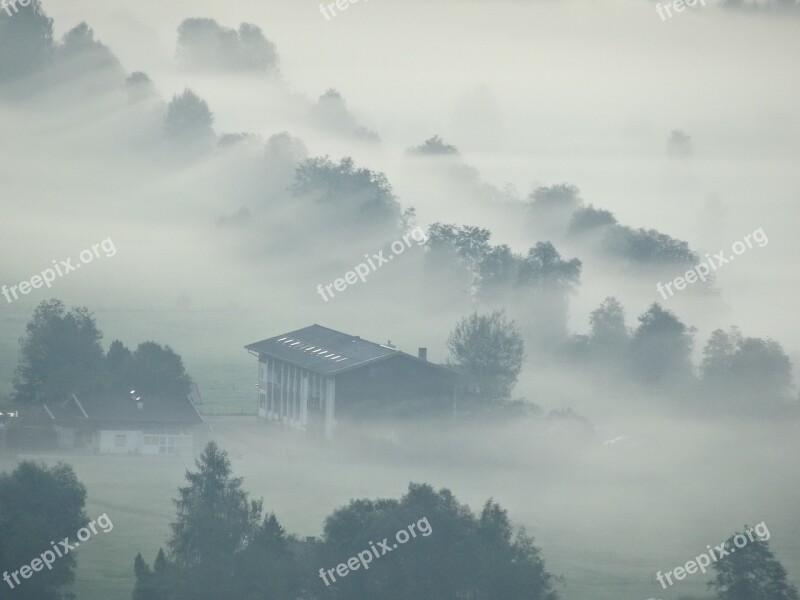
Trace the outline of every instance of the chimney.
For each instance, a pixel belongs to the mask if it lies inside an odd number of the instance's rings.
[[[427,361],[427,348],[425,347],[419,347],[418,350],[418,358],[423,361]]]

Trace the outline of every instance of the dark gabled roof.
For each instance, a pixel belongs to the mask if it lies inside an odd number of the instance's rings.
[[[202,419],[188,398],[149,396],[141,396],[142,408],[138,408],[137,402],[130,396],[115,394],[104,394],[102,395],[80,396],[74,395],[65,401],[45,405],[45,410],[57,421],[78,419],[89,422],[167,423],[172,424],[196,424],[202,422]]]
[[[320,374],[326,375],[337,374],[395,356],[403,356],[437,369],[437,365],[424,361],[391,347],[364,340],[357,336],[347,334],[315,324],[314,325],[247,345],[245,349],[261,354],[265,354]]]

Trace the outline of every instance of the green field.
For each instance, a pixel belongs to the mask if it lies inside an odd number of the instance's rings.
[[[61,459],[74,467],[80,480],[88,487],[86,514],[92,520],[105,512],[115,527],[106,534],[100,530],[77,550],[78,566],[75,593],[79,600],[129,600],[133,584],[133,559],[138,551],[152,561],[168,530],[167,525],[175,515],[170,500],[187,466],[174,459],[164,460],[159,457],[116,457],[112,464],[106,457],[73,457]],[[55,457],[38,456],[30,458],[49,464],[56,463]],[[7,460],[3,462],[3,470],[13,468],[13,464]],[[113,477],[123,471],[125,478]],[[20,563],[29,562],[32,556],[26,560],[20,557]]]
[[[703,447],[665,454],[660,450],[606,455],[594,447],[558,448],[558,436],[537,430],[498,431],[478,444],[469,428],[447,437],[416,426],[406,439],[391,441],[378,435],[371,441],[347,439],[331,446],[310,444],[295,434],[267,427],[251,418],[210,418],[214,438],[230,453],[235,476],[244,477],[244,488],[257,498],[262,496],[266,510],[274,511],[286,530],[300,536],[319,536],[326,515],[352,498],[400,497],[411,480],[449,488],[475,511],[491,496],[507,509],[515,525],[525,526],[542,549],[549,571],[567,578],[559,588],[561,600],[673,599],[706,594],[705,577],[697,575],[662,593],[652,580],[656,570],[670,570],[699,554],[710,543],[718,544],[734,527],[766,521],[772,534],[771,546],[796,582],[800,564],[800,530],[796,516],[797,466],[791,467],[791,476],[759,469],[743,474],[740,465],[696,464],[696,456],[712,457],[719,439],[703,439]],[[140,551],[150,563],[166,538],[175,510],[172,502],[189,462],[171,457],[78,456],[62,458],[71,464],[88,489],[87,514],[92,519],[105,512],[115,525],[113,531],[93,537],[79,549],[75,590],[78,600],[128,600],[133,584],[133,557]],[[696,491],[689,497],[669,484],[679,475]],[[752,438],[762,449],[770,438],[785,439],[772,430]],[[539,442],[532,446],[526,436],[538,436]],[[56,457],[36,457],[52,464]],[[777,457],[780,449],[772,448],[769,453]],[[8,459],[0,467],[12,468]]]
[[[585,514],[573,521],[559,516],[559,503],[548,497],[552,482],[521,466],[498,469],[494,457],[479,463],[456,465],[454,456],[426,461],[393,447],[344,445],[334,448],[302,444],[295,436],[243,419],[211,419],[217,441],[230,452],[235,474],[244,477],[244,486],[254,497],[264,497],[266,510],[274,510],[287,531],[303,536],[320,534],[325,517],[335,508],[357,497],[399,497],[410,481],[429,482],[436,487],[449,487],[476,511],[487,498],[493,497],[508,507],[516,524],[525,524],[543,548],[549,570],[566,576],[569,584],[560,589],[563,600],[614,600],[621,597],[646,598],[650,596],[624,593],[648,588],[648,564],[618,540],[603,539],[613,524],[600,522],[587,529]],[[73,466],[88,490],[86,513],[92,519],[105,512],[114,524],[112,532],[97,534],[79,548],[77,577],[74,589],[78,600],[128,600],[133,586],[133,559],[138,551],[151,563],[159,547],[164,544],[175,509],[172,501],[190,463],[182,459],[158,457],[75,456],[61,458]],[[681,587],[682,593],[702,593],[701,580]],[[52,464],[55,456],[31,457]],[[608,548],[599,559],[593,555],[604,546]],[[598,489],[604,491],[608,485],[595,480]],[[531,487],[530,476],[542,483]],[[315,572],[320,566],[309,565]],[[2,467],[12,468],[8,461]]]

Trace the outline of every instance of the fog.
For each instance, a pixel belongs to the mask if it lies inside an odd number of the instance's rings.
[[[96,47],[76,59],[63,49],[61,63],[15,79],[0,74],[0,283],[15,285],[103,240],[112,239],[115,250],[10,303],[0,298],[0,400],[9,398],[25,325],[39,302],[53,297],[94,311],[106,350],[111,341],[168,343],[180,356],[209,408],[255,411],[256,362],[244,345],[316,323],[408,352],[427,346],[431,363],[448,362],[447,338],[463,316],[502,308],[519,324],[527,352],[512,396],[535,404],[540,412],[517,420],[383,420],[343,424],[334,444],[324,450],[291,431],[267,433],[254,419],[209,418],[214,437],[231,455],[235,472],[293,534],[319,537],[326,515],[353,498],[400,497],[410,480],[448,488],[476,511],[491,496],[534,536],[563,600],[705,597],[707,576],[694,576],[663,592],[653,574],[682,564],[746,524],[768,523],[771,547],[794,583],[800,583],[797,441],[800,324],[794,315],[800,240],[793,230],[800,212],[800,79],[798,73],[800,6],[696,4],[662,22],[649,0],[363,1],[327,20],[316,3],[80,0],[67,3],[42,0],[57,41],[84,20],[120,64],[97,63],[106,56]],[[745,337],[776,340],[796,370],[780,401],[765,398],[743,408],[719,393],[667,374],[650,386],[620,364],[582,357],[579,336],[591,337],[590,314],[610,295],[620,300],[629,330],[655,301],[693,330],[691,376],[700,376],[704,345],[713,331],[737,326]],[[581,260],[578,282],[531,295],[515,287],[477,291],[472,271],[434,265],[435,245],[412,242],[401,256],[325,302],[317,291],[417,226],[429,233],[435,223],[486,228],[490,244],[523,256],[539,242],[552,242],[561,260]],[[161,496],[145,510],[149,523],[106,487],[124,484],[127,471],[114,458],[67,456],[88,489],[89,512],[116,510],[117,536],[133,535],[111,589],[103,586],[102,551],[88,547],[79,557],[78,598],[127,599],[133,586],[132,560],[138,550],[150,561],[168,533],[173,497],[187,464],[172,462],[156,476]],[[231,30],[252,22],[274,46],[279,62],[265,70],[182,62],[176,32],[184,19],[203,17]],[[570,214],[535,212],[535,189],[575,185],[574,206],[611,211],[616,223],[594,235],[570,231]],[[213,136],[205,139],[165,135],[167,106],[188,88],[213,112]],[[386,177],[387,185],[337,186],[323,209],[316,196],[335,175],[315,171],[300,190],[297,167],[325,156]],[[754,245],[701,281],[665,299],[656,288],[760,228],[769,243]],[[610,245],[609,231],[626,240],[642,227],[684,243],[695,259],[669,260]],[[1,38],[3,64],[22,64],[22,50]],[[436,135],[454,151],[430,153],[418,149]],[[147,73],[149,87],[137,87],[125,78],[136,71]],[[667,142],[677,129],[691,138],[676,150]],[[18,14],[6,20],[1,37],[22,21]],[[149,477],[137,462],[128,476]],[[4,457],[2,467],[11,470],[19,457]],[[550,413],[572,409],[580,418]],[[34,454],[51,464],[59,456]]]

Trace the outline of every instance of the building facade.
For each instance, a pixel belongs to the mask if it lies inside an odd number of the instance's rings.
[[[194,453],[196,437],[202,430],[203,420],[188,398],[140,397],[113,394],[81,397],[73,394],[63,402],[45,404],[42,409],[50,419],[57,435],[58,448],[80,450],[103,454],[174,455],[189,456]]]
[[[391,346],[372,342],[315,324],[308,327],[247,345],[245,349],[258,358],[258,416],[268,422],[276,422],[318,437],[333,438],[339,417],[355,418],[382,415],[399,415],[412,416],[421,412],[440,412],[453,405],[455,389],[454,374],[443,367],[428,362],[424,348],[416,358]]]

